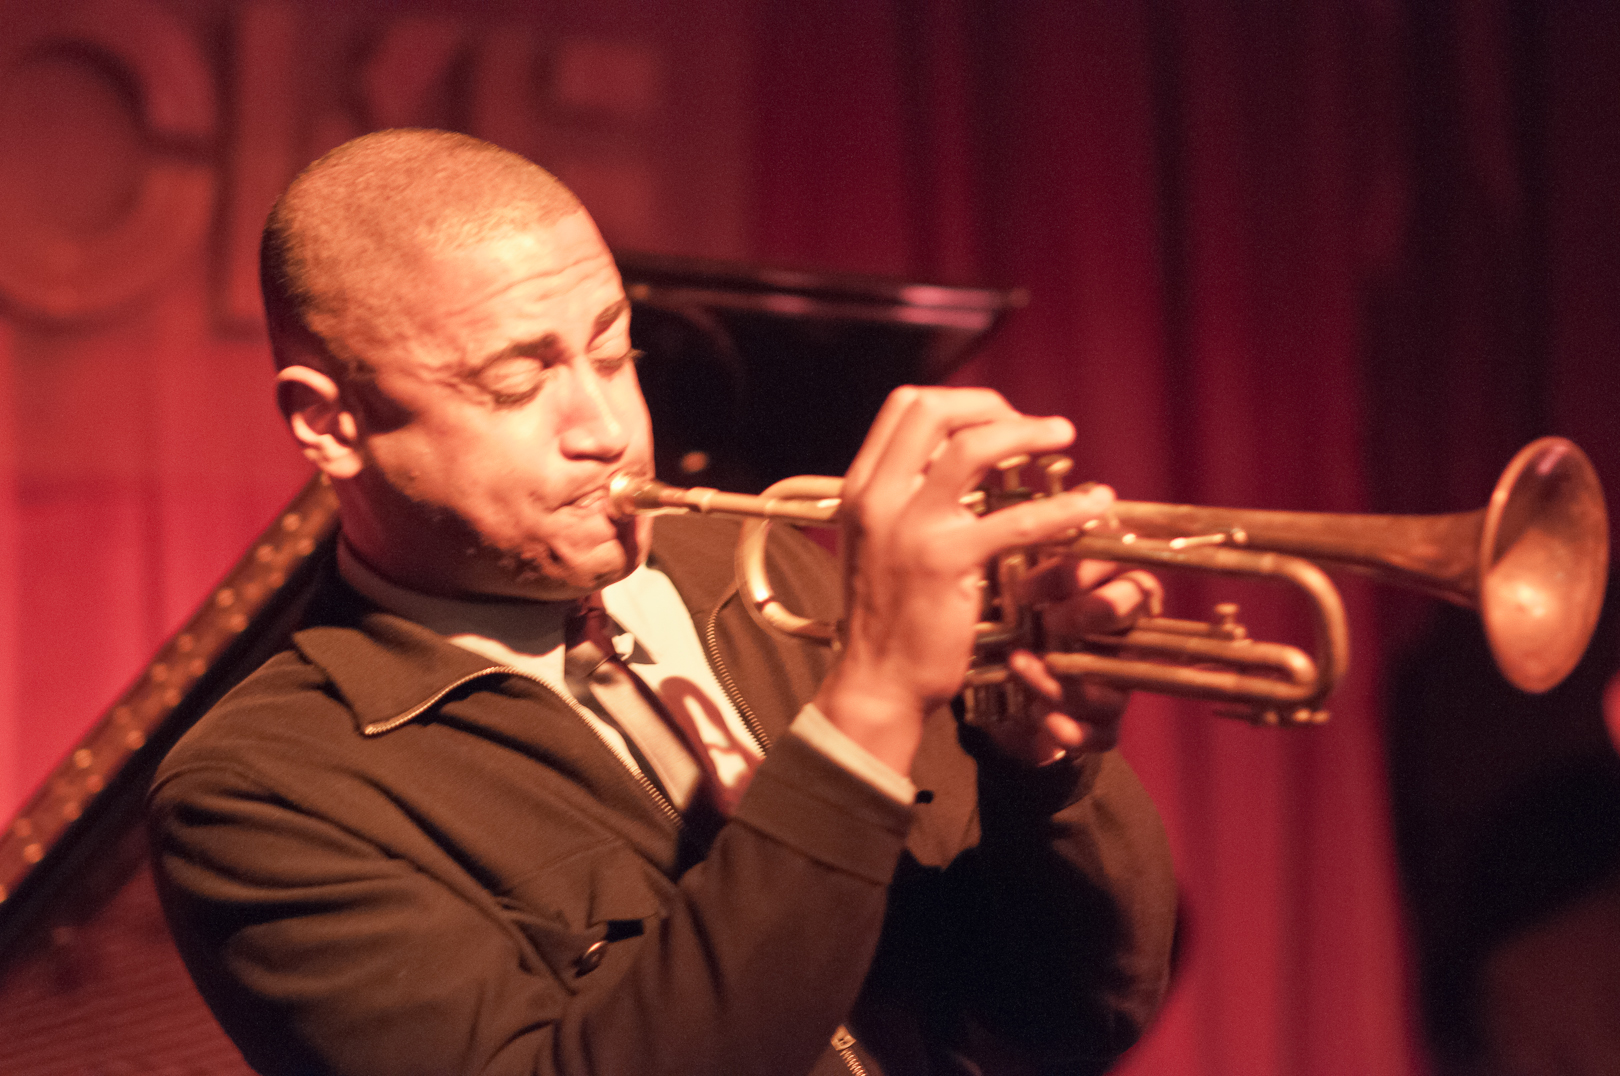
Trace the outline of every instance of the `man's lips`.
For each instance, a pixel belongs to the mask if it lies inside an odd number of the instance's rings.
[[[592,487],[568,502],[566,507],[582,510],[592,510],[607,500],[607,488],[605,483]]]
[[[629,478],[638,482],[645,482],[648,477],[647,473],[638,469],[610,472],[598,481],[584,488],[562,506],[565,508],[584,511],[600,510],[615,523],[624,523],[638,518],[639,513],[624,508],[619,502],[619,495],[614,490],[622,478]]]
[[[609,479],[593,485],[580,492],[562,506],[563,510],[591,516],[600,515],[616,526],[621,527],[634,523],[639,517],[636,513],[623,514],[615,509],[609,486],[612,475]]]

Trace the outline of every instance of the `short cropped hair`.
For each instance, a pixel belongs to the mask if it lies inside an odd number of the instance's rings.
[[[311,348],[336,363],[327,373],[340,378],[365,375],[366,361],[311,322],[384,315],[400,275],[420,271],[422,257],[456,250],[496,235],[550,224],[583,208],[578,200],[557,178],[526,159],[483,140],[447,131],[404,128],[369,133],[335,148],[305,168],[277,200],[268,217],[260,248],[260,279],[270,338],[278,368],[304,361]]]

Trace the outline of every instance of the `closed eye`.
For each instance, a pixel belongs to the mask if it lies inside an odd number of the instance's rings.
[[[497,409],[518,408],[534,399],[545,383],[560,356],[554,346],[520,345],[489,360],[467,379],[487,395]],[[609,379],[640,359],[644,353],[635,348],[615,356],[590,360],[593,370],[602,378]],[[543,344],[553,344],[549,337]]]
[[[646,354],[638,349],[632,348],[621,354],[608,358],[592,359],[592,366],[599,375],[605,378],[610,378],[618,373],[628,365],[634,365]]]
[[[488,394],[497,408],[507,408],[519,406],[532,399],[543,385],[548,373],[547,364],[536,356],[507,356],[490,363],[475,376],[476,383]]]

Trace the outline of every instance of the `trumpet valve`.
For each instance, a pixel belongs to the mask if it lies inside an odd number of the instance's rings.
[[[1048,496],[1056,496],[1064,492],[1064,481],[1073,469],[1073,461],[1069,457],[1057,454],[1042,456],[1037,463],[1046,482]]]
[[[1020,454],[1000,461],[994,465],[1000,476],[1001,492],[1010,496],[1025,492],[1022,483],[1022,469],[1030,462],[1030,455]]]
[[[1248,637],[1246,629],[1237,619],[1240,611],[1238,603],[1224,602],[1215,605],[1213,609],[1214,618],[1210,626],[1213,634],[1221,638],[1232,641],[1244,640]]]

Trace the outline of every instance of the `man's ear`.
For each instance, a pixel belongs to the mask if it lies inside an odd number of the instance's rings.
[[[345,407],[340,388],[330,376],[312,367],[292,364],[278,373],[276,394],[278,405],[304,455],[333,480],[354,478],[365,465],[360,451],[358,425],[352,412]]]

